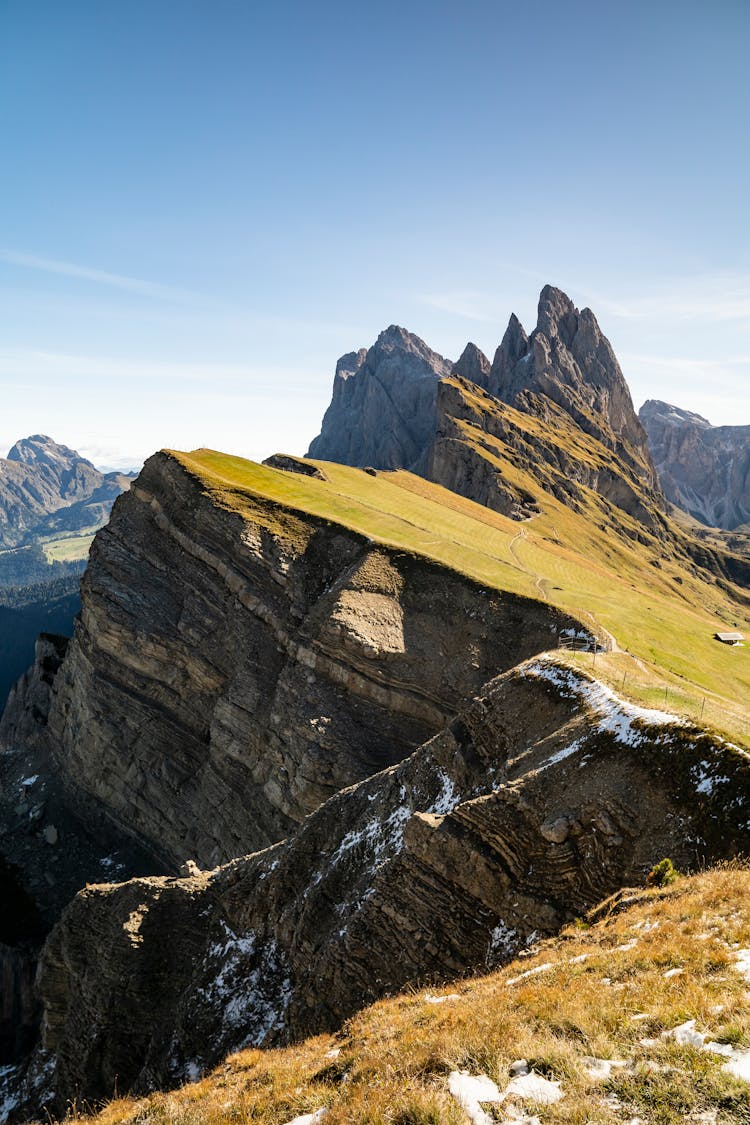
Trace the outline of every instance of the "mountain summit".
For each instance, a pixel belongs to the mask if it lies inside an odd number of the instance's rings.
[[[413,464],[428,445],[436,429],[435,409],[438,379],[452,375],[453,364],[431,350],[419,337],[398,326],[392,325],[381,333],[373,347],[346,354],[337,363],[332,400],[323,420],[321,433],[310,445],[310,456],[352,465],[371,465],[381,468],[395,468]]]
[[[514,313],[492,362],[471,342],[454,365],[430,349],[420,338],[394,325],[384,331],[372,348],[343,356],[337,365],[332,401],[324,417],[321,433],[311,444],[308,456],[353,465],[388,469],[405,468],[507,514],[523,518],[529,508],[521,494],[509,488],[483,450],[488,433],[517,448],[535,446],[531,454],[536,460],[549,436],[571,429],[584,432],[597,443],[592,463],[557,439],[543,456],[557,474],[591,488],[648,524],[654,521],[649,505],[661,508],[662,502],[645,432],[636,415],[625,379],[612,349],[590,309],[579,311],[563,291],[547,284],[540,294],[536,327],[529,336]],[[535,426],[518,415],[545,421],[544,439],[518,432]],[[550,491],[565,489],[568,481],[549,480]],[[472,388],[485,394],[485,401],[469,400]],[[465,384],[463,392],[456,389],[456,379]],[[644,491],[649,499],[645,505],[639,494]]]
[[[39,536],[55,532],[102,525],[114,500],[129,484],[128,478],[118,473],[103,473],[75,450],[56,442],[48,435],[36,434],[20,440],[13,445],[6,459],[0,459],[0,549],[26,545]]]
[[[629,390],[611,345],[602,332],[592,311],[588,308],[578,311],[567,294],[548,284],[540,293],[537,326],[528,338],[516,316],[511,316],[504,338],[496,353],[486,388],[494,396],[520,409],[535,413],[535,405],[529,394],[544,395],[564,409],[581,428],[615,451],[642,474],[649,486],[656,487],[657,478],[648,448],[646,434],[635,412]]]

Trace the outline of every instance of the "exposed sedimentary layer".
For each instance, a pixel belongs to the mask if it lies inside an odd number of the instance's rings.
[[[44,1039],[28,1074],[40,1097],[59,1107],[72,1092],[98,1098],[112,1091],[179,1082],[243,1044],[278,1042],[337,1024],[357,1007],[416,978],[441,980],[506,961],[537,935],[549,934],[625,883],[640,882],[652,863],[669,854],[682,869],[749,850],[750,766],[746,754],[658,712],[640,712],[600,686],[545,659],[505,674],[487,688],[462,715],[405,761],[331,798],[285,842],[209,873],[186,879],[152,879],[85,889],[70,905],[45,947],[39,981],[44,1010]]]
[[[64,781],[175,866],[190,857],[207,868],[280,840],[332,793],[399,760],[441,728],[489,677],[548,647],[559,630],[578,623],[544,604],[490,590],[425,559],[379,546],[344,528],[246,495],[242,514],[213,494],[173,456],[160,453],[150,460],[132,490],[117,503],[109,526],[97,536],[82,588],[83,614],[55,681],[47,722],[38,735],[49,744]],[[18,697],[0,733],[4,745],[12,745],[29,714]]]

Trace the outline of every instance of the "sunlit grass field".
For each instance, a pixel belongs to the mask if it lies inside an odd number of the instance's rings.
[[[49,562],[61,561],[68,562],[87,558],[96,532],[91,532],[86,534],[63,537],[47,541],[42,544],[45,555]]]

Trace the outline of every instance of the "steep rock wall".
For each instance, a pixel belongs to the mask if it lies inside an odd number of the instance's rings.
[[[702,417],[658,400],[649,400],[640,408],[639,417],[646,430],[662,488],[670,501],[707,525],[730,530],[750,524],[750,426],[713,426]]]
[[[206,868],[261,848],[287,835],[308,814],[336,791],[401,759],[440,728],[490,676],[553,644],[556,632],[576,622],[540,603],[488,590],[424,559],[379,547],[344,528],[250,497],[242,516],[213,495],[172,456],[160,453],[151,459],[131,491],[117,502],[109,526],[97,535],[82,588],[83,613],[56,680],[43,739],[48,741],[66,783],[174,865],[190,857]]]

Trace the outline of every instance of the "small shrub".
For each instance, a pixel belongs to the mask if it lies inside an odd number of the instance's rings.
[[[647,877],[646,886],[661,887],[668,886],[672,884],[677,880],[679,873],[675,868],[670,858],[664,858],[654,865]]]

